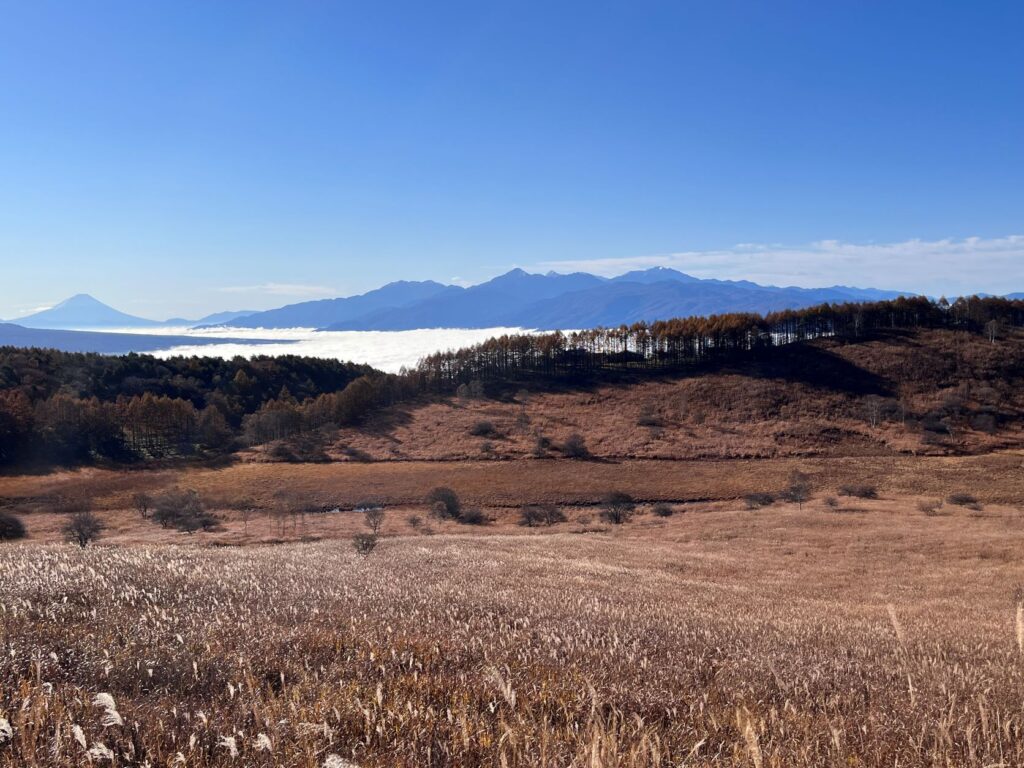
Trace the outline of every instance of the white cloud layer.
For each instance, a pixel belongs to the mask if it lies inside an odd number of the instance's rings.
[[[700,278],[745,279],[764,284],[821,287],[837,284],[911,291],[936,295],[983,293],[999,294],[1024,291],[1024,234],[997,238],[970,238],[927,241],[917,239],[894,243],[860,244],[826,240],[803,246],[789,246],[778,244],[739,244],[729,249],[685,252],[621,258],[545,262],[538,266],[559,271],[586,271],[612,277],[627,271],[658,266],[671,267]]]
[[[369,364],[384,371],[397,372],[403,366],[412,367],[422,358],[435,352],[462,348],[508,333],[520,333],[519,328],[462,329],[427,329],[407,331],[320,331],[306,328],[284,329],[257,329],[226,327],[199,329],[176,327],[156,328],[122,328],[115,331],[151,335],[191,336],[204,339],[236,339],[232,342],[179,346],[149,353],[162,358],[179,355],[193,355],[229,358],[239,355],[247,358],[256,355],[299,355]],[[269,340],[269,344],[245,343],[244,339]]]

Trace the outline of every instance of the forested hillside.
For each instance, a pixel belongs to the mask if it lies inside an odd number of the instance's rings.
[[[305,401],[327,392],[338,392],[358,378],[378,374],[368,366],[292,356],[226,360],[209,357],[159,359],[146,355],[108,356],[0,346],[0,464],[35,462],[68,464],[99,460],[128,461],[191,454],[203,450],[223,452],[234,448],[247,416],[268,403]]]
[[[775,361],[827,387],[849,386],[864,372],[855,367],[820,366],[820,356],[809,347],[802,353],[799,343],[821,338],[860,342],[897,331],[937,329],[987,340],[992,346],[1024,324],[1024,302],[990,298],[961,299],[954,303],[904,298],[869,304],[828,305],[764,316],[745,314],[682,319],[566,334],[504,336],[467,349],[429,356],[413,370],[389,376],[365,366],[299,357],[241,359],[177,358],[165,361],[142,355],[116,357],[0,347],[0,464],[118,462],[229,452],[244,444],[257,444],[360,422],[380,407],[424,396],[433,397],[464,391],[479,393],[496,382],[507,388],[519,383],[572,385],[616,380],[620,376],[703,371],[708,365],[739,360]],[[991,368],[991,377],[1007,380],[1017,375],[1009,368]],[[910,375],[927,378],[929,369]]]

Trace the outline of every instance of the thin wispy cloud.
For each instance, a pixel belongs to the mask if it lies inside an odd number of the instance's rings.
[[[217,289],[225,293],[314,298],[319,297],[333,297],[338,295],[338,291],[334,288],[326,286],[303,284],[269,282],[255,285],[239,286],[228,286]]]
[[[891,243],[851,243],[834,240],[824,240],[801,246],[775,244],[743,243],[727,249],[679,252],[619,258],[549,261],[537,266],[558,271],[586,271],[606,276],[613,276],[632,270],[659,266],[675,268],[699,278],[744,279],[767,284],[818,287],[840,284],[914,291],[932,294],[1002,293],[1024,291],[1024,234],[1003,237],[929,240],[915,239]]]
[[[11,310],[11,317],[15,319],[29,316],[34,314],[52,309],[56,305],[52,304],[13,304]],[[0,317],[4,317],[2,311],[0,311]]]

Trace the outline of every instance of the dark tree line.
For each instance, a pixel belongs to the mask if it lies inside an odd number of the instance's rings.
[[[505,335],[462,350],[431,355],[398,375],[385,374],[366,366],[294,356],[223,359],[194,357],[163,360],[144,355],[116,357],[32,349],[0,348],[0,465],[31,462],[71,464],[102,460],[123,462],[233,450],[239,443],[259,444],[329,427],[355,424],[376,409],[425,394],[482,390],[482,382],[597,378],[614,371],[665,371],[752,354],[770,354],[775,347],[823,337],[860,339],[884,330],[953,329],[982,334],[995,341],[1004,329],[1024,326],[1024,301],[971,297],[950,303],[921,297],[871,303],[828,305],[769,314],[737,314],[676,319],[570,333]]]
[[[677,369],[744,353],[768,351],[777,346],[824,337],[858,339],[883,330],[944,328],[991,334],[1001,327],[1024,327],[1024,302],[995,298],[962,298],[953,303],[915,297],[870,303],[828,304],[800,310],[788,310],[767,315],[737,314],[684,318],[565,333],[506,335],[458,351],[436,353],[422,360],[413,372],[422,388],[441,391],[476,381],[509,380],[536,376],[568,379],[598,375],[603,371],[628,369],[647,370]]]
[[[91,353],[71,353],[48,349],[0,347],[0,390],[17,390],[34,402],[62,392],[80,398],[95,397],[104,402],[145,394],[187,400],[198,408],[216,404],[236,426],[243,416],[275,396],[285,387],[297,398],[302,399],[342,389],[352,380],[375,371],[370,366],[316,358],[292,356],[221,359],[212,357],[180,357],[161,359],[148,355],[107,356]]]

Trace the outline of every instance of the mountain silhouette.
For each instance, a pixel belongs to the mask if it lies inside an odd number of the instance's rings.
[[[456,289],[404,307],[385,307],[372,312],[317,326],[329,330],[408,330],[420,328],[458,327],[479,328],[504,326],[543,329],[574,329],[687,316],[745,312],[765,312],[806,307],[827,302],[869,301],[897,297],[901,292],[838,286],[814,289],[763,286],[747,281],[702,280],[672,269],[657,267],[609,279],[585,273],[539,275],[516,269],[484,283],[464,289]]]
[[[309,328],[338,331],[513,327],[547,330],[613,326],[680,317],[746,312],[764,313],[787,309],[798,309],[819,304],[884,300],[914,293],[843,286],[812,288],[768,286],[752,282],[698,278],[668,267],[655,267],[608,278],[582,272],[534,274],[517,268],[478,285],[465,287],[430,281],[396,281],[365,293],[347,297],[301,302],[266,311],[217,312],[195,321],[176,319],[158,322],[120,312],[85,294],[76,295],[50,309],[9,321],[23,327],[58,329],[144,328],[171,325],[280,329]],[[1022,298],[1024,294],[1010,294],[1008,298]]]
[[[33,328],[66,329],[126,327],[153,327],[161,325],[161,323],[123,313],[101,302],[87,294],[77,294],[51,308],[23,317],[11,321],[23,327]]]

